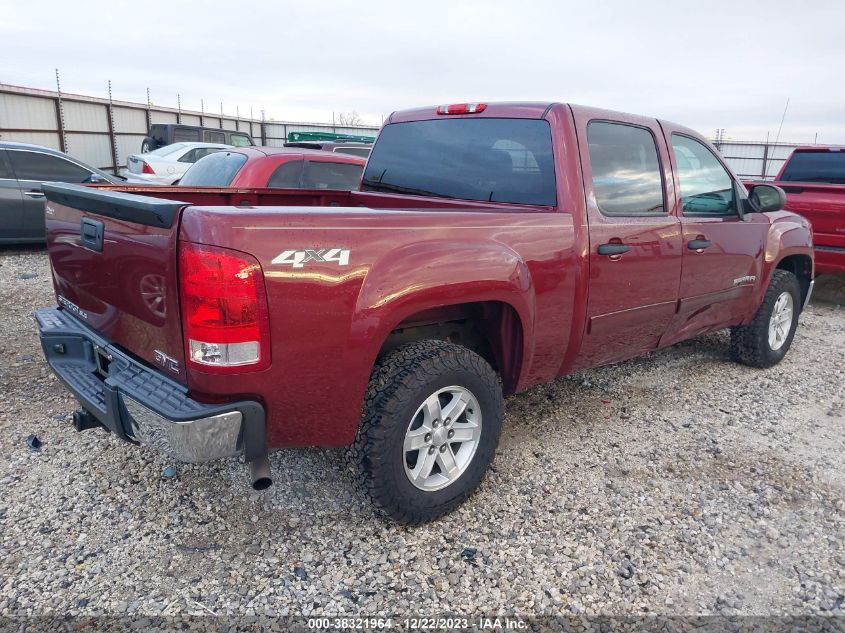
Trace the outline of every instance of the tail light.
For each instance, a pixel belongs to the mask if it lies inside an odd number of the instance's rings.
[[[462,103],[460,104],[442,105],[437,107],[437,115],[446,115],[467,114],[484,112],[488,104],[482,103]]]
[[[181,307],[188,364],[203,371],[225,372],[232,368],[259,370],[270,365],[269,318],[263,274],[259,262],[249,255],[233,250],[181,242],[179,254]]]
[[[155,172],[149,163],[143,161],[142,173],[147,174],[153,175],[156,173]]]

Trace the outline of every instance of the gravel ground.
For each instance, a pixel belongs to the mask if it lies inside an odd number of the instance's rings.
[[[164,476],[170,462],[152,450],[131,447],[100,431],[74,432],[68,421],[76,404],[43,362],[30,312],[53,301],[46,256],[36,249],[0,251],[0,604],[0,615],[197,614],[267,615],[496,613],[539,614],[843,614],[845,595],[845,389],[845,278],[822,278],[787,359],[773,370],[757,371],[729,362],[725,333],[710,335],[622,364],[579,374],[508,399],[502,440],[494,466],[478,494],[456,512],[430,525],[410,529],[382,522],[354,492],[337,450],[285,450],[272,455],[276,484],[264,494],[250,491],[244,467],[234,459],[201,466],[178,466],[175,476]],[[39,452],[27,447],[30,433],[44,442]]]

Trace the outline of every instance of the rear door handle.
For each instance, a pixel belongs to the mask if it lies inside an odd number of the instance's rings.
[[[45,198],[45,194],[43,192],[35,190],[29,190],[31,191],[27,191],[23,192],[25,196],[36,199],[41,199]]]
[[[609,243],[607,244],[603,244],[598,247],[597,251],[599,255],[607,255],[611,256],[616,255],[620,255],[629,251],[631,247],[629,245],[617,243]]]
[[[702,250],[707,248],[711,246],[711,241],[704,239],[694,239],[689,241],[687,246],[691,250]]]

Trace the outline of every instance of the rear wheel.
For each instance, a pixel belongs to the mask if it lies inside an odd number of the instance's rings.
[[[356,470],[359,485],[379,510],[391,518],[404,523],[417,524],[432,520],[453,509],[471,495],[478,486],[494,456],[501,428],[503,401],[498,377],[486,361],[468,349],[441,341],[429,340],[409,344],[396,349],[380,361],[372,375],[365,403],[362,423],[355,443],[349,450],[349,457]]]
[[[154,140],[150,137],[146,137],[142,142],[141,147],[141,154],[148,153],[156,149],[156,145]]]
[[[797,277],[791,272],[779,269],[775,270],[763,301],[751,323],[746,326],[731,328],[731,355],[734,360],[750,366],[764,368],[773,366],[782,360],[791,345],[797,327],[800,310],[800,287]]]

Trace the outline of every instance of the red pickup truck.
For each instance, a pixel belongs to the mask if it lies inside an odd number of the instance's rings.
[[[560,103],[455,104],[393,113],[374,145],[358,192],[223,188],[92,188],[46,184],[46,229],[58,306],[35,313],[48,363],[83,406],[73,417],[77,430],[102,426],[129,442],[147,444],[188,462],[242,454],[257,489],[271,485],[268,450],[308,445],[346,446],[360,485],[386,515],[409,524],[427,521],[457,506],[478,486],[494,456],[502,422],[504,396],[582,369],[619,361],[711,331],[730,328],[732,358],[755,367],[773,366],[785,356],[813,284],[813,250],[807,221],[782,209],[783,191],[762,183],[748,192],[700,134],[665,121]]]
[[[845,274],[845,147],[808,146],[796,148],[787,160],[773,183],[783,189],[786,194],[786,209],[800,214],[808,219],[812,226],[817,274]]]

